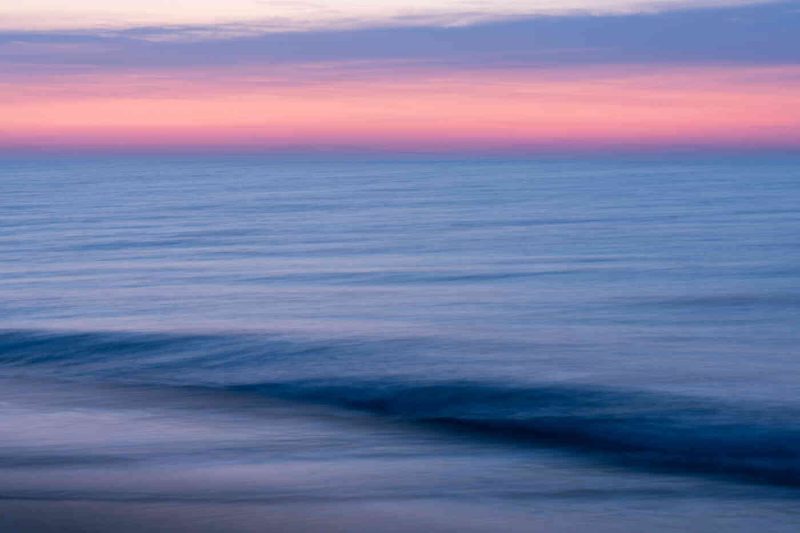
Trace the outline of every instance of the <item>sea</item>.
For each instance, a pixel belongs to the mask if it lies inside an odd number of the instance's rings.
[[[788,154],[557,156],[537,158],[303,155],[40,155],[0,157],[0,532],[58,532],[663,532],[800,532],[800,156]]]

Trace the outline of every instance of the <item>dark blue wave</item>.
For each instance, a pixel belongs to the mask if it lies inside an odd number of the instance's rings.
[[[244,386],[237,389],[297,400],[329,404],[394,417],[403,420],[439,425],[502,439],[563,447],[599,455],[616,463],[735,477],[759,482],[800,487],[800,425],[790,413],[715,403],[708,400],[582,385],[540,385],[518,386],[472,382],[407,383],[389,382],[337,383],[333,382],[309,382]]]
[[[0,371],[23,371],[30,376],[48,368],[47,376],[101,380],[125,378],[145,383],[211,388],[244,394],[329,405],[422,424],[523,443],[561,447],[588,453],[625,465],[735,477],[751,481],[800,487],[800,417],[797,408],[728,404],[707,399],[578,384],[502,384],[479,381],[390,379],[311,379],[281,375],[280,379],[244,381],[215,374],[216,370],[238,365],[246,368],[266,364],[265,354],[278,359],[324,358],[343,350],[343,346],[307,345],[255,337],[111,333],[49,333],[17,331],[0,333]],[[204,369],[205,373],[189,372]]]

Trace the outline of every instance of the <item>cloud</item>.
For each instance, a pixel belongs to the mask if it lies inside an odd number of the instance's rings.
[[[27,0],[5,8],[0,14],[0,30],[69,30],[196,26],[198,31],[219,30],[224,37],[233,29],[263,33],[406,26],[460,26],[519,17],[576,15],[611,15],[660,12],[693,8],[724,7],[769,3],[770,0],[436,0],[289,0],[276,1],[256,0],[100,0]]]
[[[44,74],[153,69],[172,69],[225,66],[257,67],[273,70],[283,65],[347,64],[349,68],[340,70],[342,76],[354,76],[359,69],[390,68],[518,69],[606,64],[709,64],[724,63],[767,64],[800,64],[800,15],[792,2],[766,5],[647,14],[604,16],[573,15],[499,22],[463,27],[403,27],[236,36],[223,39],[185,39],[181,30],[170,27],[133,29],[113,32],[0,32],[0,70],[5,78],[39,72]],[[156,39],[157,35],[178,37]]]

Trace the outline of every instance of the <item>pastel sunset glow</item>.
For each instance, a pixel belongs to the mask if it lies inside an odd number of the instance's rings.
[[[0,149],[219,149],[274,150],[301,148],[434,151],[532,151],[571,149],[708,147],[712,148],[797,149],[800,145],[800,39],[792,29],[800,16],[788,3],[707,2],[702,5],[676,1],[538,2],[439,2],[434,9],[415,1],[276,3],[236,0],[223,6],[220,2],[122,2],[111,5],[92,1],[41,0],[1,9],[0,28]]]

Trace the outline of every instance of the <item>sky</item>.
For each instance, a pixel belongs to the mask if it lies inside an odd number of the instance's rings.
[[[0,5],[0,150],[227,151],[289,151],[533,152],[587,150],[800,150],[800,1],[648,0],[210,0],[28,0]]]

